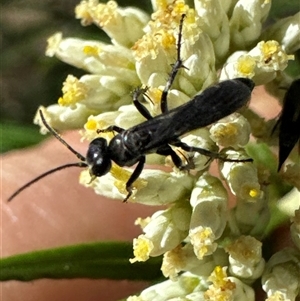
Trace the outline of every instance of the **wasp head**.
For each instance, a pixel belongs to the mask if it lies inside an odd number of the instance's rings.
[[[110,156],[108,152],[108,146],[107,141],[103,138],[95,138],[90,144],[87,153],[86,157],[86,161],[90,169],[91,176],[98,177],[102,176],[109,172],[111,168],[111,161]]]

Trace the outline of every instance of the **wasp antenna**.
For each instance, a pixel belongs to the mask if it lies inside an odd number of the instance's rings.
[[[40,108],[39,112],[41,119],[44,125],[53,136],[58,140],[65,146],[74,154],[75,154],[77,158],[83,162],[87,161],[86,160],[85,157],[74,149],[62,138],[61,137],[47,122],[45,118],[41,109]]]
[[[56,167],[56,168],[51,169],[35,178],[24,185],[17,190],[9,197],[7,201],[9,202],[11,201],[19,194],[24,190],[33,184],[37,182],[41,179],[47,176],[60,170],[65,169],[71,167],[78,167],[83,168],[89,166],[84,162],[77,162],[75,163],[71,163]]]

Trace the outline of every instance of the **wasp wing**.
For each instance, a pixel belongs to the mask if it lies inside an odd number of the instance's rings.
[[[192,100],[172,110],[165,114],[162,114],[151,119],[130,129],[130,132],[135,133],[143,137],[149,136],[146,142],[141,149],[145,153],[154,151],[161,146],[175,141],[181,136],[191,131],[211,124],[231,114],[243,106],[249,101],[254,84],[252,80],[243,78],[224,81],[218,84],[208,88],[200,94],[195,96]]]

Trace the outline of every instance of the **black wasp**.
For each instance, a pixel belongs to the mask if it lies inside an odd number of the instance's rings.
[[[170,145],[179,147],[188,152],[197,152],[214,159],[219,159],[224,161],[239,162],[253,161],[250,159],[240,160],[228,159],[220,155],[201,148],[193,147],[182,142],[179,137],[193,130],[212,124],[220,119],[229,115],[243,106],[249,101],[254,85],[252,80],[244,78],[238,78],[221,82],[209,88],[186,103],[176,108],[169,111],[167,104],[167,94],[180,68],[184,68],[183,61],[180,56],[181,39],[182,37],[183,16],[180,23],[178,40],[177,45],[177,60],[173,66],[168,80],[161,97],[161,108],[162,114],[153,118],[145,106],[141,104],[140,98],[145,91],[144,89],[137,89],[134,93],[133,98],[133,102],[138,111],[148,120],[127,130],[113,125],[105,129],[97,132],[107,132],[112,131],[117,134],[108,143],[106,139],[100,137],[93,140],[89,145],[86,157],[77,152],[62,139],[55,130],[50,127],[45,120],[42,111],[39,111],[42,122],[51,133],[79,158],[80,162],[67,164],[48,171],[23,186],[14,193],[9,199],[9,201],[26,188],[44,177],[52,173],[65,168],[73,166],[80,167],[88,167],[92,178],[103,176],[110,171],[111,167],[112,161],[121,167],[137,165],[126,184],[126,189],[128,193],[124,201],[128,200],[132,193],[132,185],[139,177],[144,167],[145,159],[145,155],[152,153],[171,157],[176,167],[180,169],[185,169],[184,164],[180,158],[172,149]]]
[[[278,171],[279,171],[300,137],[300,79],[296,79],[298,80],[293,81],[291,85],[285,95],[283,102],[283,106],[281,114],[279,119],[273,130],[273,132],[278,125],[279,127],[279,158]]]

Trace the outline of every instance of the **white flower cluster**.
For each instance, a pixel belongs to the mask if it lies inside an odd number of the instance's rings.
[[[63,85],[62,94],[57,104],[43,109],[50,125],[59,130],[83,126],[82,137],[90,141],[100,136],[110,140],[114,135],[110,132],[98,133],[112,124],[127,129],[145,120],[132,103],[131,92],[138,86],[146,87],[146,106],[152,115],[160,114],[160,102],[162,93],[177,55],[177,45],[180,21],[185,14],[182,31],[181,51],[184,67],[180,69],[168,94],[168,108],[174,108],[188,101],[195,95],[218,81],[240,77],[251,78],[257,86],[278,82],[293,55],[300,47],[300,14],[280,20],[266,30],[262,28],[271,7],[271,0],[195,0],[189,5],[183,0],[152,0],[153,12],[151,16],[136,8],[120,8],[114,0],[103,4],[95,0],[83,0],[76,8],[76,17],[81,20],[82,25],[97,24],[111,39],[111,44],[74,38],[64,38],[60,32],[50,37],[46,54],[89,72],[80,78],[69,75]],[[164,254],[162,269],[163,274],[171,279],[147,288],[138,296],[129,297],[127,301],[168,300],[254,300],[254,290],[250,285],[260,277],[269,300],[295,300],[300,288],[300,271],[299,256],[300,244],[299,209],[295,214],[291,228],[295,249],[278,251],[267,264],[262,256],[262,239],[272,216],[269,209],[270,196],[267,183],[273,182],[268,170],[251,162],[223,162],[218,165],[222,181],[209,173],[209,158],[198,153],[189,153],[174,147],[175,151],[182,160],[192,164],[194,170],[189,173],[180,171],[144,170],[134,185],[134,192],[129,201],[150,205],[169,205],[166,209],[157,212],[147,219],[138,222],[144,233],[134,240],[134,257],[130,262],[145,261],[150,257]],[[245,149],[251,135],[264,130],[265,122],[249,109],[243,116],[237,112],[222,119],[209,128],[199,129],[182,138],[186,144],[216,152],[220,146],[223,154],[232,159],[249,158]],[[109,173],[92,181],[88,170],[81,172],[80,182],[84,185],[93,188],[97,194],[121,200],[127,194],[125,185],[132,171],[113,164]],[[283,175],[286,181],[299,188],[299,165],[293,164]],[[149,164],[172,164],[171,160],[154,154],[147,158]],[[225,184],[237,202],[233,208],[228,206],[228,192],[225,188]]]

